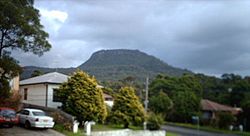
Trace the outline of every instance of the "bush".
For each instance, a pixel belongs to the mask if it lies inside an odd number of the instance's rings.
[[[161,126],[164,122],[164,120],[161,114],[157,114],[151,113],[148,119],[147,128],[150,130],[158,130],[162,127]]]
[[[218,120],[217,124],[219,128],[224,128],[225,129],[229,128],[230,125],[235,121],[235,117],[230,113],[226,112],[221,112],[219,113],[218,114]]]
[[[15,109],[17,112],[19,110],[21,105],[20,104],[21,100],[21,96],[18,94],[12,93],[14,94],[10,94],[12,95],[8,98],[2,99],[4,100],[0,102],[0,107],[9,107]]]

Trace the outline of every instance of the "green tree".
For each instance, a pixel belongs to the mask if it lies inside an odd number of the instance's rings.
[[[164,119],[165,118],[172,108],[173,107],[173,103],[171,99],[168,96],[168,95],[161,91],[158,95],[154,96],[149,99],[149,108],[155,113],[159,114],[159,113],[163,115]]]
[[[39,70],[34,70],[32,74],[31,73],[31,77],[34,77],[39,76],[45,74],[41,71]]]
[[[221,128],[228,129],[231,124],[232,126],[232,123],[236,120],[234,116],[233,117],[232,113],[226,112],[221,112],[217,114],[218,118],[218,124],[217,124],[219,128]]]
[[[129,128],[127,127],[131,124],[135,125],[139,125],[143,123],[141,122],[144,122],[145,118],[144,108],[143,107],[139,100],[139,99],[135,94],[134,89],[131,87],[124,87],[120,89],[118,93],[115,97],[114,104],[112,108],[111,117],[111,122],[115,123],[116,124],[123,124],[125,128]]]
[[[92,121],[101,122],[103,123],[107,115],[106,107],[104,103],[104,101],[102,89],[97,87],[97,82],[95,78],[90,76],[82,71],[77,71],[69,78],[67,82],[63,83],[60,87],[58,91],[58,95],[61,100],[63,100],[62,102],[62,106],[63,110],[75,116],[76,116],[79,121]]]
[[[158,130],[162,127],[160,126],[164,124],[164,120],[161,114],[150,113],[147,121],[147,129],[152,130]]]
[[[173,113],[172,114],[170,118],[171,119],[174,121],[183,122],[190,122],[192,116],[197,115],[200,109],[200,98],[196,96],[194,92],[187,91],[181,92],[181,91],[176,93],[173,99],[174,103]]]
[[[9,80],[14,77],[18,75],[19,71],[21,71],[21,68],[14,59],[6,55],[4,55],[3,58],[0,59],[0,99],[8,98],[10,95],[10,91]]]
[[[35,54],[40,55],[49,50],[51,46],[47,40],[48,35],[44,30],[43,32],[43,27],[40,23],[39,15],[39,11],[33,7],[33,0],[1,0],[0,3],[0,61],[0,75],[1,85],[0,94],[8,94],[9,88],[8,80],[19,74],[22,71],[16,60],[10,56],[12,50],[19,49],[25,52],[31,52]]]
[[[46,32],[42,30],[44,28],[43,27],[40,23],[39,15],[39,11],[33,7],[32,2],[31,0],[1,0],[0,3],[0,38],[0,57],[2,57],[4,51],[8,49],[20,49],[26,52],[31,52],[35,54],[42,55],[44,51],[48,51],[51,47],[51,46],[47,40],[48,36]]]

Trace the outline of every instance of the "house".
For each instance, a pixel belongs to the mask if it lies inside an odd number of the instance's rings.
[[[57,90],[62,83],[67,81],[68,77],[69,76],[56,72],[51,72],[53,73],[48,73],[40,76],[34,77],[20,81],[20,92],[22,95],[23,96],[22,101],[23,103],[27,103],[41,106],[57,108],[61,106],[62,105],[61,102],[58,102],[58,99],[55,94]]]
[[[56,72],[51,72],[53,73],[48,73],[43,75],[27,79],[20,81],[20,92],[22,95],[22,102],[25,103],[42,106],[56,108],[61,107],[62,104],[59,101],[55,94],[60,85],[68,80],[69,76]],[[106,94],[104,94],[104,101],[107,105],[112,107],[113,105],[113,99],[110,95]],[[102,86],[98,85],[97,87],[103,88]]]
[[[114,102],[113,99],[113,97],[109,95],[104,93],[104,101],[106,104],[107,105],[110,107],[112,107]]]
[[[202,115],[202,119],[208,120],[215,119],[216,119],[216,117],[217,113],[222,112],[228,112],[234,114],[232,115],[236,115],[239,114],[242,110],[239,108],[235,108],[225,105],[220,104],[212,101],[211,100],[203,99],[201,101],[201,106],[203,114]]]
[[[11,79],[9,83],[10,85],[11,90],[14,94],[17,93],[18,93],[19,89],[19,82],[20,78],[19,80],[19,75]]]

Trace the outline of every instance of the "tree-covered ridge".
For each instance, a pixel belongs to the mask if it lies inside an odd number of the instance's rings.
[[[39,70],[45,73],[49,72],[56,71],[67,74],[72,72],[76,70],[77,68],[87,72],[91,75],[95,76],[100,82],[107,81],[117,81],[125,78],[129,76],[134,77],[141,82],[148,76],[152,79],[157,75],[161,73],[172,76],[180,76],[185,73],[191,73],[190,71],[178,68],[173,67],[169,65],[157,58],[137,50],[132,50],[119,49],[115,50],[102,50],[95,53],[87,61],[76,68],[51,68],[29,67],[24,67],[24,71],[22,75],[22,79],[30,77],[34,70]]]

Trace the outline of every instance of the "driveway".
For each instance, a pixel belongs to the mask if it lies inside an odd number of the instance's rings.
[[[1,127],[0,130],[0,136],[66,136],[52,129],[46,129],[48,130],[40,129],[26,129],[22,127],[16,126],[12,127],[14,128],[5,128]]]
[[[161,127],[163,128],[162,129],[167,131],[165,132],[173,132],[179,134],[181,136],[238,136],[236,135],[226,134],[218,133],[203,131],[198,131],[194,129],[192,129],[180,127],[165,125]]]

